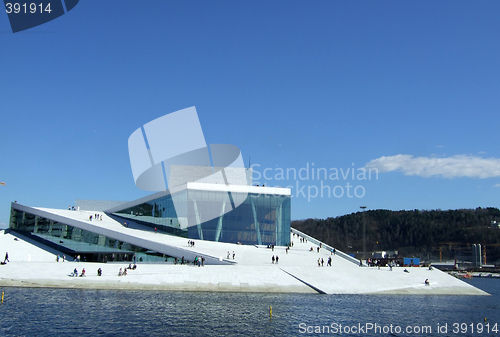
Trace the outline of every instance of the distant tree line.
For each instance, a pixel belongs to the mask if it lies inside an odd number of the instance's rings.
[[[368,253],[375,251],[390,251],[397,250],[402,257],[419,257],[424,260],[438,261],[441,253],[443,259],[452,259],[460,255],[471,255],[471,244],[480,244],[486,246],[487,264],[500,262],[500,229],[491,228],[491,221],[500,221],[500,209],[491,207],[479,209],[439,210],[419,210],[407,211],[369,210],[365,212],[366,230],[366,249]],[[320,219],[311,219],[292,221],[292,227],[297,229],[347,253],[353,253],[360,257],[363,250],[363,211],[334,218]]]

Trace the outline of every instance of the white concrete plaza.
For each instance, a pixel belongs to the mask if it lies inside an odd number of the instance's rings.
[[[324,249],[317,253],[317,246],[310,243],[300,243],[298,238],[292,236],[293,246],[287,254],[284,247],[275,247],[274,251],[268,248],[207,241],[196,241],[195,247],[189,247],[186,239],[174,236],[125,227],[104,215],[103,220],[94,223],[107,229],[120,231],[128,235],[134,235],[163,245],[167,245],[198,256],[209,256],[223,263],[218,265],[206,265],[202,267],[169,263],[138,263],[137,269],[128,271],[128,276],[118,276],[119,269],[128,267],[128,263],[56,262],[56,256],[61,253],[36,243],[32,244],[16,234],[0,231],[0,257],[8,251],[10,263],[0,266],[0,286],[56,287],[102,289],[145,289],[199,291],[228,291],[344,294],[439,294],[462,295],[487,295],[486,293],[437,269],[429,270],[425,268],[407,268],[410,273],[405,273],[403,268],[375,268],[361,267]],[[92,212],[55,210],[43,209],[48,212],[55,212],[62,216],[80,218],[86,221]],[[86,277],[69,277],[75,267],[80,274],[84,267],[86,271]],[[272,255],[279,257],[279,264],[272,263]],[[318,261],[323,257],[324,267],[318,267]],[[97,268],[102,268],[103,276],[97,276]],[[327,266],[328,257],[332,257],[332,267]],[[424,285],[425,279],[429,279],[430,285]],[[231,259],[234,250],[235,260]],[[229,251],[230,258],[226,259]]]

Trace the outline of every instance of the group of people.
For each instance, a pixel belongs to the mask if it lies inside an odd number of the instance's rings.
[[[318,265],[319,267],[323,267],[324,265],[324,260],[323,258],[319,258],[318,261]],[[330,256],[327,261],[327,266],[332,266],[332,259]]]
[[[133,264],[129,264],[129,266],[125,268],[120,268],[118,275],[119,276],[127,276],[127,270],[133,270],[137,269],[137,265],[135,263],[132,265]],[[98,274],[100,277],[99,273],[99,269],[98,272]],[[102,271],[101,269],[101,273],[102,275]]]
[[[279,260],[279,258],[277,254],[275,258],[274,254],[272,257],[272,263],[274,264],[278,264]]]
[[[195,256],[193,263],[196,267],[197,264],[199,266],[197,267],[204,266],[204,264],[205,258],[201,256]]]
[[[70,275],[72,277],[76,277],[81,276],[79,277],[83,277],[87,276],[85,274],[85,269],[83,268],[81,273],[82,274],[78,275],[78,271],[76,267]]]
[[[317,254],[318,253],[320,253],[320,249],[322,248],[322,244],[320,242],[319,246],[316,247]],[[330,250],[331,254],[331,255],[335,255],[336,253],[336,252],[335,248],[334,248]],[[312,247],[311,246],[309,251],[312,251],[310,252],[314,251],[314,248]]]
[[[195,256],[194,260],[193,261],[193,265],[198,265],[198,267],[203,266],[204,266],[205,258],[202,256]],[[182,256],[180,262],[181,265],[188,264],[190,264],[190,260],[189,262],[184,256]],[[174,264],[177,265],[179,261],[177,257],[175,257],[174,260]]]
[[[227,255],[227,259],[230,259],[231,254],[230,253],[228,250]],[[233,261],[235,258],[235,251],[233,251],[232,256]]]
[[[93,214],[95,215],[90,215],[89,217],[89,221],[92,221],[93,219],[102,221],[102,215],[101,215],[97,213]]]
[[[130,263],[129,267],[125,268],[120,268],[118,275],[119,276],[126,276],[127,274],[127,269],[135,270],[136,269],[136,265],[134,263],[133,267]],[[79,275],[77,268],[75,268],[71,274],[68,276],[75,277],[83,277],[87,276],[85,274],[86,272],[84,267]],[[97,271],[97,276],[102,276],[103,270],[99,267]]]
[[[60,261],[61,258],[63,263],[64,262],[66,261],[66,257],[65,255],[59,256],[61,255],[57,255],[56,260],[56,262],[58,262]]]
[[[195,243],[193,240],[189,240],[188,243],[188,247],[194,247]]]

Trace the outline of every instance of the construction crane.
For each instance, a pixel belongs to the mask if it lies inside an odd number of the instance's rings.
[[[487,264],[486,252],[486,248],[487,246],[492,247],[496,247],[500,246],[500,243],[496,243],[498,244],[482,244],[483,250],[483,264]]]
[[[483,262],[483,264],[487,264],[487,255],[486,253],[487,247],[499,247],[500,243],[495,243],[489,244],[483,243],[482,245],[481,243]],[[450,246],[450,248],[453,246],[458,246],[459,250],[460,249],[465,246],[465,247],[469,247],[473,245],[471,243],[451,242],[439,242],[438,244],[439,246],[444,245]],[[440,261],[442,261],[442,247],[439,247],[434,250],[439,251],[440,255]]]

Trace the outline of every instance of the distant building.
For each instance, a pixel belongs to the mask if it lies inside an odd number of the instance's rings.
[[[391,258],[392,257],[397,257],[399,254],[400,253],[396,250],[392,250],[394,251],[387,251],[386,253],[387,257]]]
[[[479,244],[473,244],[472,247],[472,264],[474,268],[481,268],[482,264],[481,245]]]
[[[372,258],[377,259],[385,258],[388,257],[386,252],[384,251],[379,251],[372,253]]]

